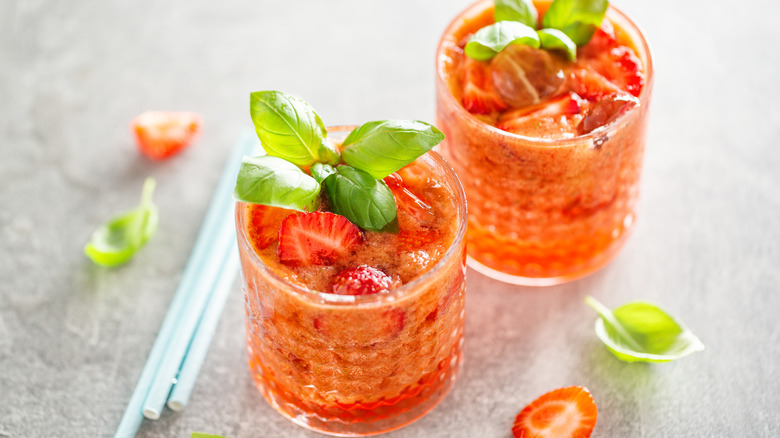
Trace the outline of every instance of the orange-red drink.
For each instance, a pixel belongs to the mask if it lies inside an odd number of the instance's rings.
[[[460,367],[464,317],[465,233],[466,219],[465,196],[455,174],[436,153],[427,153],[386,179],[398,205],[398,232],[361,231],[360,243],[328,265],[292,266],[282,260],[277,235],[295,212],[277,209],[278,216],[269,215],[267,206],[237,203],[236,216],[246,306],[249,365],[257,386],[275,409],[299,425],[325,433],[342,436],[363,436],[389,431],[405,425],[424,415],[442,400],[451,387]],[[343,280],[343,272],[353,272],[357,266],[369,266],[371,270],[380,270],[390,289],[382,293],[350,294],[344,291],[352,284]],[[329,128],[328,137],[339,143],[352,128]]]
[[[621,12],[609,6],[600,28],[586,45],[578,48],[576,61],[570,61],[554,51],[535,50],[518,45],[510,46],[489,61],[476,61],[464,55],[464,46],[470,35],[494,22],[492,1],[479,1],[460,14],[445,31],[437,51],[437,126],[447,135],[440,150],[461,178],[469,201],[468,242],[469,263],[476,269],[499,280],[526,285],[551,285],[579,278],[601,268],[617,254],[635,221],[648,110],[652,85],[652,66],[649,48],[637,27]],[[526,68],[521,83],[533,96],[513,94],[518,81],[506,76],[508,70]],[[540,22],[550,3],[536,2]]]

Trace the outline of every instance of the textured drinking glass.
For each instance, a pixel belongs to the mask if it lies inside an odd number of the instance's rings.
[[[648,110],[652,87],[653,71],[649,47],[636,25],[624,14],[610,6],[606,15],[643,63],[646,82],[639,97],[640,104],[606,127],[572,139],[552,140],[526,137],[501,130],[481,121],[460,105],[458,79],[454,73],[453,51],[464,37],[492,21],[493,0],[484,0],[476,3],[460,14],[448,27],[441,39],[436,54],[437,125],[447,136],[440,147],[442,154],[454,168],[463,184],[469,202],[467,243],[470,266],[486,275],[510,283],[538,286],[552,285],[576,279],[600,269],[614,257],[624,242],[635,220]],[[537,2],[540,14],[550,3]]]
[[[412,281],[386,293],[357,296],[348,296],[314,292],[284,279],[267,266],[255,252],[247,234],[247,209],[244,203],[237,203],[236,218],[247,318],[247,334],[250,371],[258,387],[266,399],[277,411],[303,427],[338,436],[365,436],[384,432],[401,427],[419,418],[436,406],[450,390],[460,367],[464,319],[465,243],[466,211],[464,192],[452,169],[435,153],[429,153],[416,160],[421,169],[429,172],[454,195],[456,231],[454,240],[439,261],[431,269]],[[354,127],[329,128],[329,138],[345,137]]]

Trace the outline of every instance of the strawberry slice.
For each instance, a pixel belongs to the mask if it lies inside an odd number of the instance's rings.
[[[397,205],[398,209],[404,211],[413,217],[419,222],[428,224],[434,222],[436,217],[433,208],[419,198],[407,188],[401,176],[397,173],[393,173],[384,178],[384,181],[393,194]]]
[[[597,421],[597,407],[588,389],[583,387],[574,386],[554,390],[543,395],[524,408],[518,415],[513,426],[512,430],[514,438],[585,438],[590,437]]]
[[[247,208],[248,226],[247,224],[248,237],[257,250],[262,250],[274,243],[277,239],[281,225],[284,219],[296,211],[282,208],[255,204],[249,204]]]
[[[379,269],[366,265],[361,265],[357,267],[345,269],[335,276],[331,288],[332,293],[340,295],[364,295],[387,292],[394,286],[392,278]]]
[[[314,212],[310,213],[298,213],[287,216],[282,223],[279,233],[278,255],[282,263],[292,266],[329,265],[353,250],[357,245],[363,241],[363,235],[358,227],[342,216],[327,212]]]
[[[493,86],[493,82],[490,76],[490,69],[489,64],[468,57],[464,57],[463,68],[462,102],[465,109],[471,113],[476,114],[489,114],[495,111],[501,111],[509,107],[496,93]]]
[[[504,113],[499,119],[496,127],[505,131],[528,136],[536,136],[544,138],[555,138],[564,137],[568,134],[576,134],[576,125],[580,122],[571,117],[581,113],[584,102],[576,93],[570,92],[556,98],[538,104]]]
[[[145,155],[153,159],[160,160],[168,158],[178,153],[191,144],[199,135],[202,123],[202,117],[198,114],[190,112],[168,112],[148,111],[138,116],[131,121],[131,129],[135,135],[139,150]]]
[[[625,92],[601,74],[589,69],[576,69],[571,72],[568,80],[570,89],[576,93],[581,97],[590,101],[597,101],[609,97],[621,94],[625,94]]]
[[[600,54],[608,51],[618,46],[618,44],[613,26],[609,20],[605,19],[601,22],[601,27],[597,29],[589,42],[584,46],[578,49],[578,55],[580,58],[585,57],[596,57]]]
[[[640,94],[645,82],[645,78],[642,68],[642,63],[633,50],[625,46],[618,46],[604,51],[592,58],[584,58],[578,64],[591,69],[600,74],[622,90],[628,92],[637,98]]]

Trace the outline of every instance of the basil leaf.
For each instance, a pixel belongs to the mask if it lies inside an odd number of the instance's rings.
[[[384,182],[359,169],[347,165],[343,165],[336,168],[336,172],[326,178],[323,182],[333,208],[334,213],[344,216],[353,223],[366,230],[381,231],[395,220],[397,215],[397,210],[393,194]]]
[[[331,165],[319,163],[315,163],[310,170],[311,175],[319,184],[330,175],[336,172],[335,168]]]
[[[305,173],[295,165],[281,158],[266,155],[255,157],[244,157],[239,172],[234,192],[235,199],[239,201],[285,208],[301,211],[314,211],[317,206],[317,198],[320,191],[320,186],[315,179]]]
[[[495,22],[506,21],[518,21],[536,30],[538,20],[538,14],[536,9],[531,0],[495,0],[495,7],[494,12]]]
[[[642,361],[647,362],[666,362],[681,358],[704,349],[702,342],[686,327],[655,305],[647,302],[633,302],[611,311],[589,295],[585,300],[601,317],[596,321],[595,328],[596,334],[612,353],[621,360],[628,362]]]
[[[368,173],[375,178],[381,179],[409,164],[441,142],[445,136],[435,127],[425,122],[408,120],[386,120],[369,122],[353,130],[347,137],[343,143],[342,158],[348,164]]]
[[[546,28],[537,31],[542,48],[546,50],[562,50],[570,61],[574,61],[576,58],[576,53],[577,45],[563,32],[557,29]]]
[[[141,201],[138,207],[129,212],[123,214],[112,219],[97,229],[92,235],[90,240],[85,246],[84,250],[86,255],[95,263],[102,266],[111,267],[120,265],[130,260],[146,243],[156,231],[158,223],[158,211],[156,206],[152,203],[151,199],[155,186],[155,180],[148,177],[143,186]]]
[[[595,31],[600,25],[605,14],[609,4],[607,0],[554,0],[543,18],[542,23],[544,28],[554,28],[562,31],[578,46],[583,46],[591,39]]]
[[[484,27],[471,36],[464,49],[467,56],[477,60],[487,60],[492,58],[507,46],[511,44],[523,44],[528,45],[534,48],[539,48],[540,44],[539,37],[534,29],[524,24],[514,21],[500,21],[488,26]]]
[[[326,140],[327,133],[323,122],[311,106],[303,100],[294,96],[278,91],[262,91],[250,93],[250,111],[254,126],[263,148],[268,155],[279,157],[300,166],[308,166],[316,162],[325,162],[335,164],[339,162],[338,152]]]

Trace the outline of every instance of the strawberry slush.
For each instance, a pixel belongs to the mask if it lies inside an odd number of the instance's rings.
[[[249,367],[260,390],[272,406],[298,424],[322,432],[347,436],[369,435],[395,429],[419,418],[441,401],[453,383],[460,365],[464,315],[465,201],[456,177],[436,154],[427,154],[385,179],[398,204],[398,233],[362,231],[340,216],[327,212],[327,201],[314,213],[300,213],[269,206],[237,203],[236,215],[246,306]],[[329,137],[346,136],[350,129],[330,128]],[[328,244],[340,251],[336,254],[325,250]],[[334,221],[324,228],[320,222]]]
[[[475,61],[464,54],[464,46],[470,35],[494,22],[492,1],[481,1],[466,10],[452,22],[443,35],[437,53],[437,124],[446,135],[440,151],[457,171],[469,199],[468,251],[471,265],[485,274],[511,283],[542,286],[566,282],[586,275],[607,264],[622,246],[635,220],[648,109],[652,84],[652,67],[649,49],[636,26],[623,14],[610,6],[600,28],[586,45],[577,49],[576,61],[569,61],[559,54],[518,45],[510,46],[489,61]],[[550,3],[536,2],[540,20]],[[520,69],[523,81],[519,86],[514,73]]]

